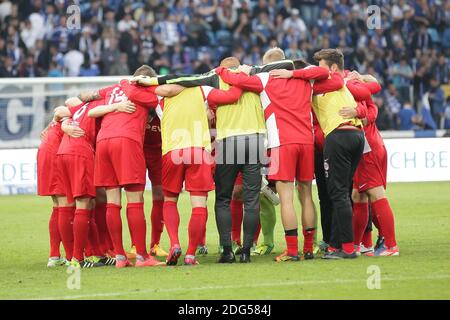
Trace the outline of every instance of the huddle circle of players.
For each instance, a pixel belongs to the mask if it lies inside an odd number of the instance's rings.
[[[281,48],[271,48],[264,54],[262,66],[245,66],[233,57],[225,58],[217,68],[205,74],[188,76],[157,76],[151,67],[144,65],[137,69],[132,79],[96,91],[80,93],[55,109],[53,120],[41,134],[42,142],[38,151],[38,195],[52,197],[53,209],[49,222],[50,252],[48,268],[63,265],[86,268],[114,265],[118,268],[176,265],[183,251],[178,237],[180,220],[177,204],[182,189],[189,193],[192,211],[188,227],[188,243],[184,258],[184,265],[198,265],[197,256],[209,253],[206,246],[207,198],[210,191],[215,190],[215,217],[220,241],[218,263],[234,263],[238,255],[240,263],[249,263],[252,256],[270,254],[274,248],[275,207],[279,203],[287,248],[274,258],[277,263],[312,259],[321,250],[323,259],[346,259],[360,256],[395,256],[400,254],[395,238],[394,217],[385,193],[387,164],[387,152],[376,126],[377,108],[371,97],[382,89],[373,76],[344,69],[344,55],[338,49],[323,49],[314,54],[318,67],[299,60],[286,60]],[[152,184],[151,240],[148,252],[144,199],[146,171]],[[122,242],[121,197],[122,188],[127,198],[126,213],[133,248],[126,253]],[[315,177],[317,183],[323,240],[316,243],[316,209],[312,199],[312,181]],[[297,216],[294,207],[295,188],[302,208],[303,251],[299,253]],[[170,238],[170,247],[167,253],[159,244],[164,225]],[[377,244],[372,244],[372,223],[378,228]],[[59,252],[62,241],[65,257]],[[257,244],[260,232],[264,240]]]

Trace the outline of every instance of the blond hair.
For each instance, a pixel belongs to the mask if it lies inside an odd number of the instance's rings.
[[[231,57],[224,58],[221,62],[220,65],[222,67],[228,68],[232,68],[239,67],[240,63],[239,59],[231,56]]]
[[[281,48],[277,47],[273,47],[266,52],[263,57],[263,64],[272,63],[270,62],[280,61],[285,59],[285,55],[283,50]]]

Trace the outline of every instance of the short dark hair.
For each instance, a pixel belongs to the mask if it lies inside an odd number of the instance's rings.
[[[308,62],[302,59],[297,59],[293,60],[294,65],[294,69],[299,70],[297,69],[302,69],[310,65]]]
[[[140,75],[152,77],[158,76],[157,75],[154,69],[151,67],[147,65],[143,65],[137,69],[136,70],[133,75],[134,76],[138,76]]]
[[[314,60],[318,62],[322,60],[325,60],[326,64],[330,67],[334,64],[336,64],[339,70],[343,70],[344,68],[344,56],[342,52],[338,49],[322,49],[314,54]]]

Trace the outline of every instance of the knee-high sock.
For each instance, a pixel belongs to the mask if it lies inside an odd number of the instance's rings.
[[[265,197],[266,196],[261,195],[260,200],[260,222],[263,235],[264,239],[264,244],[269,245],[274,245],[274,230],[276,222],[276,214],[275,207],[271,201]]]
[[[285,230],[285,237],[287,248],[288,255],[293,256],[298,256],[298,231],[297,229],[293,229],[291,230]]]
[[[162,232],[163,232],[164,225],[163,216],[163,209],[164,201],[160,200],[153,200],[152,204],[151,219],[151,243],[150,247],[152,248],[155,244],[159,244]]]
[[[88,243],[91,248],[92,252],[92,255],[97,256],[103,256],[107,253],[101,248],[101,244],[99,238],[98,226],[95,219],[93,212],[92,211],[90,223],[89,234]]]
[[[164,203],[163,210],[164,222],[170,239],[171,247],[175,245],[180,245],[178,235],[178,230],[180,222],[180,219],[177,207],[177,203],[172,201],[165,201]]]
[[[204,232],[202,236],[200,241],[199,246],[206,246],[206,229],[208,228],[206,228],[208,217],[208,215],[206,215],[205,227]]]
[[[49,224],[50,249],[50,257],[60,257],[60,247],[61,239],[58,226],[58,215],[59,211],[58,207],[53,207],[52,213],[50,217]]]
[[[124,256],[126,255],[125,251],[123,247],[122,234],[122,222],[120,213],[121,209],[121,206],[115,204],[107,203],[106,220],[108,229],[113,245],[115,254]]]
[[[127,217],[128,223],[132,236],[133,243],[136,247],[136,253],[145,259],[148,255],[146,249],[146,223],[144,209],[144,203],[128,203],[127,208]]]
[[[94,214],[98,232],[100,249],[105,253],[109,250],[113,249],[111,238],[110,238],[108,229],[106,221],[106,204],[97,204],[95,208],[95,212]]]
[[[362,240],[362,244],[367,248],[371,247],[373,246],[372,239],[372,231],[370,230],[366,230],[364,233]]]
[[[194,256],[196,251],[197,247],[201,241],[206,229],[207,214],[207,208],[201,207],[192,208],[192,213],[189,224],[188,228],[189,240],[189,245],[185,255],[190,255]]]
[[[75,214],[73,222],[74,244],[73,253],[73,257],[80,261],[84,260],[84,251],[88,240],[90,219],[91,217],[91,211],[87,209],[77,209],[75,210]]]
[[[362,241],[362,238],[365,230],[367,226],[368,220],[369,218],[368,203],[353,203],[353,220],[352,218],[353,232],[354,244],[359,246]]]
[[[376,216],[382,230],[385,241],[385,243],[388,248],[393,247],[397,245],[395,235],[395,225],[393,213],[387,198],[383,198],[372,203],[372,209],[375,217]]]
[[[74,217],[75,207],[59,207],[58,220],[58,226],[61,238],[65,251],[67,260],[71,260],[73,256],[74,237],[73,228],[73,221]]]
[[[373,210],[372,203],[371,205],[372,215],[372,219],[373,223],[377,229],[378,231],[378,235],[379,237],[383,237],[383,232],[380,224],[376,215],[375,214]]]
[[[305,253],[307,252],[312,253],[313,251],[314,242],[315,228],[308,228],[310,229],[305,229],[303,230],[304,242],[303,252]]]
[[[243,217],[243,201],[241,200],[231,200],[230,205],[231,214],[232,222],[232,240],[238,243],[239,244],[241,244],[241,232]]]

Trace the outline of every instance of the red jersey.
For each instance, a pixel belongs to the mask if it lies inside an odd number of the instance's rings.
[[[70,108],[72,120],[72,125],[78,125],[85,132],[84,136],[78,138],[74,138],[67,135],[64,135],[57,154],[74,155],[90,157],[95,153],[95,145],[100,119],[92,118],[88,116],[89,110],[106,103],[104,99],[99,99],[87,103],[83,103],[75,107]]]
[[[385,146],[380,134],[376,126],[376,120],[378,112],[378,109],[371,97],[373,94],[377,94],[381,90],[381,86],[376,82],[365,83],[357,81],[347,81],[347,87],[358,102],[356,110],[357,112],[357,118],[363,119],[367,118],[367,123],[364,127],[364,130],[367,141],[371,149],[374,149]]]
[[[107,113],[103,118],[101,127],[97,137],[97,142],[106,139],[120,137],[128,138],[137,142],[143,147],[144,137],[149,108],[157,108],[158,100],[154,92],[157,87],[145,87],[130,84],[127,80],[122,80],[119,85],[104,88],[99,91],[101,97],[105,99],[106,104],[111,104],[120,102],[125,100],[129,100],[136,104],[136,109],[134,113],[116,112]]]
[[[283,145],[295,143],[300,144],[314,144],[311,111],[312,110],[311,101],[314,80],[326,80],[329,76],[329,71],[324,68],[312,66],[303,69],[294,71],[294,77],[289,79],[276,79],[270,76],[269,73],[261,73],[251,76],[241,73],[238,74],[230,72],[224,68],[217,68],[216,71],[226,83],[240,87],[245,90],[252,91],[260,94],[261,101],[264,111],[268,136],[268,148],[273,148]],[[330,88],[329,92],[337,89]]]
[[[45,136],[42,141],[39,147],[39,150],[43,150],[52,153],[56,154],[60,145],[62,139],[64,135],[64,133],[61,129],[61,123],[59,122],[52,121]]]
[[[158,116],[153,116],[150,121],[147,121],[144,142],[144,149],[149,148],[161,148],[162,141],[161,140],[161,127],[160,120]]]
[[[373,151],[374,150],[384,146],[384,143],[376,125],[376,120],[378,112],[378,108],[370,97],[369,99],[362,103],[363,104],[358,104],[357,108],[357,117],[361,119],[367,118],[367,125],[364,126],[364,130],[367,141]]]

